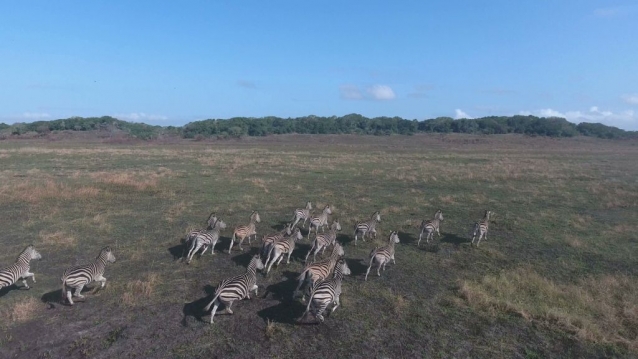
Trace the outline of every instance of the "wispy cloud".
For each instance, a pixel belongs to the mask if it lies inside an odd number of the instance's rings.
[[[363,95],[359,88],[355,85],[347,84],[345,85],[341,85],[339,88],[340,93],[340,97],[347,100],[359,100],[363,99]]]
[[[455,109],[455,119],[463,119],[463,118],[467,119],[471,119],[472,117],[467,114],[467,113],[460,109]]]
[[[47,113],[37,113],[29,112],[25,112],[19,117],[29,120],[38,120],[47,119],[51,117],[51,115]]]
[[[384,101],[396,99],[396,95],[391,87],[384,85],[375,85],[369,86],[363,89],[356,85],[350,84],[344,84],[339,87],[340,97],[347,100],[360,100],[364,99],[378,101]]]
[[[237,85],[243,88],[251,89],[255,89],[257,88],[256,84],[252,81],[244,80],[238,80],[237,83]]]
[[[563,112],[549,108],[532,111],[521,111],[520,115],[533,115],[541,117],[561,117],[566,119],[571,122],[577,123],[584,122],[588,122],[601,123],[626,129],[634,130],[638,129],[638,116],[634,110],[627,110],[619,112],[615,112],[606,110],[600,110],[597,106],[593,106],[587,111],[569,111]]]
[[[373,85],[367,89],[367,93],[372,97],[372,99],[381,101],[390,100],[397,98],[392,88],[386,85]]]
[[[161,115],[147,114],[143,112],[132,112],[134,113],[122,114],[118,114],[114,115],[114,117],[122,120],[139,122],[150,121],[164,121],[168,120],[168,116]]]
[[[626,95],[622,95],[621,97],[626,103],[634,105],[638,105],[638,94],[624,94]]]

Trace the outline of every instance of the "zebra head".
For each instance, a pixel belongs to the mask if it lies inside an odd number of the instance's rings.
[[[326,205],[324,208],[323,212],[327,214],[332,214],[331,208],[330,205]]]
[[[486,210],[485,213],[484,218],[487,220],[489,220],[491,215],[493,215],[493,212],[488,210]]]
[[[215,228],[216,223],[218,219],[217,220],[216,213],[214,212],[212,212],[209,216],[207,223],[210,228]]]
[[[33,260],[35,259],[40,260],[42,257],[40,253],[36,250],[33,244],[29,244],[31,245],[27,246],[23,252],[23,253],[28,252],[29,254],[29,260]]]
[[[339,231],[342,229],[340,224],[338,220],[334,220],[331,226],[331,229]]]
[[[264,265],[258,253],[257,255],[253,256],[252,260],[249,266],[249,267],[254,263],[256,269],[259,270],[260,270],[264,269]]]
[[[290,236],[292,232],[292,228],[291,223],[286,223],[285,227],[284,228],[284,233],[289,236]]]
[[[344,259],[340,259],[337,265],[338,266],[339,266],[343,275],[351,275],[351,271],[347,264],[347,261]]]
[[[378,222],[381,222],[381,218],[380,213],[381,212],[377,211],[372,215],[372,218]]]
[[[335,241],[334,243],[334,247],[333,251],[336,252],[339,257],[341,257],[345,255],[345,251],[344,250],[342,245],[341,247],[341,244]]]
[[[225,222],[220,219],[216,221],[215,224],[214,228],[225,229],[227,226]]]
[[[443,215],[441,210],[439,209],[435,214],[434,218],[440,221],[443,221],[444,220]]]
[[[301,233],[300,229],[297,227],[296,227],[292,235],[295,241],[297,241],[303,239],[303,235]]]
[[[253,211],[250,217],[250,219],[255,221],[256,223],[260,223],[261,221],[259,214],[257,211]]]
[[[110,263],[114,263],[116,260],[115,256],[113,254],[110,246],[107,246],[102,249],[99,256],[105,258],[106,261]]]
[[[311,202],[309,200],[306,205],[305,209],[311,210],[312,208]]]
[[[392,231],[389,237],[389,242],[392,243],[398,243],[400,242],[398,234],[396,231]]]

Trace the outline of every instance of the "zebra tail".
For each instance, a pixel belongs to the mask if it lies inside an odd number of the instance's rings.
[[[66,282],[64,278],[62,281],[61,302],[64,303],[66,296]]]
[[[218,290],[218,292],[213,299],[204,309],[204,311],[208,311],[213,304],[218,298],[221,293],[221,290]]]

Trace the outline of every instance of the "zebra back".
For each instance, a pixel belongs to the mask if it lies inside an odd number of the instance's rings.
[[[30,266],[30,261],[33,259],[41,259],[41,254],[35,250],[34,244],[30,244],[20,253],[13,264],[4,268],[0,269],[0,288],[10,286],[23,276],[23,274],[29,272]]]
[[[114,263],[116,259],[112,252],[111,248],[108,246],[102,249],[96,259],[88,264],[79,265],[66,269],[61,279],[64,285],[71,287],[75,287],[87,284],[104,275],[105,268],[107,263]]]
[[[221,281],[216,290],[214,299],[205,307],[205,311],[209,310],[213,303],[218,299],[223,302],[228,302],[245,298],[249,291],[256,283],[256,271],[264,268],[264,264],[257,254],[251,260],[245,273],[240,275],[225,279]]]
[[[395,251],[395,244],[399,242],[399,238],[397,232],[393,231],[389,236],[388,240],[388,244],[380,247],[377,247],[371,251],[370,256],[371,261],[375,257],[380,256],[384,257],[386,260],[390,258],[394,255]]]

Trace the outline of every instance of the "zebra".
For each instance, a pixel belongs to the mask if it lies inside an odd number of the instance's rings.
[[[395,244],[399,242],[399,237],[396,231],[392,231],[388,239],[388,244],[384,246],[373,249],[369,255],[370,259],[369,266],[366,273],[365,279],[366,281],[371,268],[374,262],[378,263],[377,273],[380,277],[380,269],[383,265],[384,272],[386,264],[391,261],[396,265],[394,254],[395,256]]]
[[[206,222],[208,227],[205,229],[199,229],[191,230],[182,241],[183,245],[184,245],[183,249],[182,258],[184,257],[187,251],[191,248],[192,242],[199,234],[203,233],[208,230],[212,230],[215,226],[218,219],[215,212],[212,212],[209,216]]]
[[[190,263],[194,255],[203,247],[202,255],[205,253],[209,245],[211,248],[211,254],[215,255],[214,248],[219,239],[220,231],[226,228],[226,223],[221,220],[217,220],[214,224],[211,230],[204,231],[195,236],[195,237],[191,242],[190,249],[187,256],[187,263]]]
[[[292,222],[293,220],[295,222],[291,225],[294,227],[299,221],[303,219],[302,229],[303,228],[305,228],[306,221],[311,218],[310,217],[310,210],[312,210],[312,206],[310,201],[308,201],[305,208],[303,209],[296,209],[294,210]]]
[[[421,224],[421,230],[417,246],[419,246],[423,234],[426,233],[426,243],[429,243],[429,239],[433,238],[434,231],[441,237],[439,230],[440,222],[444,220],[441,209],[440,209],[434,214],[434,219],[430,220],[423,220]]]
[[[94,281],[101,282],[100,290],[105,287],[106,279],[103,275],[107,263],[114,263],[116,259],[112,252],[111,247],[107,246],[102,249],[99,254],[93,262],[86,264],[76,266],[66,269],[61,279],[62,283],[62,301],[64,301],[65,296],[71,306],[74,305],[71,291],[74,287],[75,289],[74,297],[85,298],[81,293],[84,286]]]
[[[314,240],[311,248],[308,252],[304,260],[307,261],[310,254],[314,248],[313,258],[315,262],[317,253],[322,250],[322,256],[327,247],[332,244],[336,242],[337,232],[341,230],[341,226],[338,221],[339,220],[334,220],[328,232],[321,235],[317,235]]]
[[[241,251],[243,251],[242,244],[245,238],[247,237],[250,245],[250,238],[253,234],[256,239],[256,223],[261,223],[260,217],[257,211],[253,211],[250,216],[250,221],[248,225],[239,226],[235,228],[233,234],[228,251],[229,255],[235,242],[235,241],[239,240],[238,246]]]
[[[42,256],[35,248],[33,244],[30,244],[19,254],[14,264],[1,269],[0,270],[0,289],[2,288],[11,286],[19,280],[22,280],[23,288],[30,289],[26,279],[30,276],[34,284],[36,282],[34,273],[29,272],[30,268],[30,261],[34,259],[40,260]]]
[[[324,322],[324,318],[322,314],[327,308],[328,306],[332,305],[331,313],[335,311],[340,304],[339,299],[341,292],[343,276],[352,274],[345,259],[340,259],[338,263],[336,264],[333,277],[330,279],[317,282],[313,285],[306,310],[300,319],[303,320],[311,309],[312,308],[313,315],[322,323]]]
[[[374,234],[374,238],[376,239],[376,224],[381,222],[381,216],[379,211],[375,211],[371,216],[369,220],[362,222],[357,222],[354,227],[354,231],[355,247],[357,244],[357,236],[360,232],[363,241],[365,241],[365,235],[371,233],[369,234]]]
[[[343,247],[336,241],[332,251],[332,252],[329,258],[306,266],[302,272],[298,277],[298,285],[293,294],[293,299],[305,281],[310,285],[308,287],[309,291],[316,282],[326,279],[333,270],[337,262],[345,253]]]
[[[481,239],[483,238],[487,241],[487,234],[489,223],[490,217],[492,214],[492,212],[486,209],[484,217],[480,222],[476,222],[474,228],[472,240],[472,244],[473,244],[476,237],[478,235],[477,247],[478,247]]]
[[[214,316],[221,302],[226,306],[226,312],[233,314],[231,307],[234,301],[246,298],[250,299],[249,291],[254,291],[256,297],[258,292],[258,287],[256,283],[256,270],[264,270],[264,265],[258,255],[254,255],[248,266],[246,273],[237,276],[222,280],[216,289],[214,298],[203,310],[208,311],[212,305],[213,307],[210,322],[212,325],[214,322]]]
[[[265,257],[267,256],[271,246],[274,241],[280,240],[284,238],[284,236],[290,236],[292,233],[292,228],[293,226],[289,223],[287,223],[282,231],[266,235],[262,239],[262,245],[260,249],[261,255]]]
[[[319,227],[321,227],[323,233],[324,230],[323,227],[328,225],[328,215],[332,214],[331,210],[330,205],[326,205],[323,210],[321,216],[320,214],[317,218],[313,216],[310,220],[308,235],[308,240],[313,227],[315,227],[315,232],[317,235]]]
[[[288,253],[286,264],[289,264],[291,255],[294,250],[295,246],[295,242],[303,238],[299,228],[297,226],[294,230],[291,236],[284,238],[273,243],[270,248],[266,262],[266,274],[268,274],[274,262],[278,259],[277,266],[282,261],[285,254]]]

